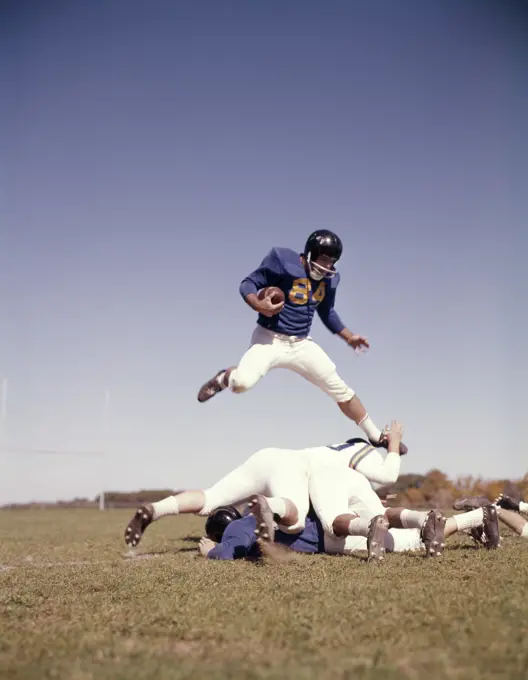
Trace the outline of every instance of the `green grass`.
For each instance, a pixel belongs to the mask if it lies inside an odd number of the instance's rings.
[[[53,678],[73,680],[215,678],[351,680],[389,680],[433,678],[526,680],[528,676],[528,542],[507,534],[499,551],[475,550],[467,538],[451,540],[443,559],[427,561],[420,555],[389,555],[384,566],[370,565],[355,557],[299,556],[285,564],[207,561],[197,556],[196,541],[204,526],[200,518],[168,518],[150,527],[136,553],[146,559],[127,559],[122,535],[131,511],[46,510],[0,512],[0,676],[11,680]]]

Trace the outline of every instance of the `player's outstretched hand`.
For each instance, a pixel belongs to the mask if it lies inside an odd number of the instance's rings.
[[[392,444],[399,445],[402,439],[404,430],[403,425],[395,420],[392,420],[390,428],[386,427],[386,433],[389,444],[389,446]]]
[[[272,303],[270,298],[268,297],[258,301],[257,312],[267,317],[272,317],[279,313],[284,307],[284,302]]]
[[[353,334],[347,341],[350,346],[354,348],[357,353],[364,352],[370,347],[370,343],[369,343],[367,338],[363,336],[357,334]]]

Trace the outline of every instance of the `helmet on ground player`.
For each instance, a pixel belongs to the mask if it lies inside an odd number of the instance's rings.
[[[216,509],[208,516],[205,526],[205,530],[208,537],[215,542],[221,542],[223,534],[228,525],[233,521],[241,518],[240,512],[233,506],[222,506]]]
[[[303,253],[307,263],[311,277],[316,280],[320,280],[326,277],[331,277],[335,275],[335,270],[333,266],[341,257],[343,248],[340,238],[334,233],[328,230],[317,230],[310,235],[307,239]],[[320,264],[316,264],[317,259],[324,255],[332,261],[331,269]]]

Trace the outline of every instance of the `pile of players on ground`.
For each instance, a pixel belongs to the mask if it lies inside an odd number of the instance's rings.
[[[501,496],[493,502],[484,497],[467,498],[456,502],[454,508],[462,512],[447,519],[440,510],[420,511],[388,506],[383,499],[389,485],[395,482],[399,474],[402,427],[395,421],[387,431],[389,451],[385,457],[365,439],[352,439],[337,445],[295,450],[269,448],[260,450],[209,489],[185,491],[139,508],[126,528],[125,541],[131,547],[137,546],[146,528],[153,522],[164,516],[191,513],[206,516],[206,536],[200,540],[199,551],[205,558],[229,560],[264,555],[282,558],[285,550],[307,553],[350,554],[366,552],[368,561],[383,561],[386,552],[422,551],[426,557],[438,557],[442,555],[447,537],[459,532],[468,532],[477,544],[487,549],[496,549],[500,544],[499,519],[518,535],[528,539],[528,522],[520,513],[528,513],[528,503],[523,502],[518,489],[509,483]]]

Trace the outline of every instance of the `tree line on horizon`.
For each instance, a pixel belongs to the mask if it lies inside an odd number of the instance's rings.
[[[395,484],[384,486],[379,495],[391,495],[390,505],[399,505],[411,508],[421,508],[436,507],[444,509],[451,508],[454,501],[465,496],[486,496],[491,502],[501,493],[507,480],[486,480],[480,477],[464,476],[452,480],[437,468],[424,475],[416,474],[402,474]],[[135,491],[105,491],[104,496],[105,507],[110,508],[129,507],[157,501],[182,490],[164,489],[143,489]],[[99,503],[99,495],[93,499],[81,498],[47,503],[43,502],[14,503],[2,507],[6,508],[57,507],[97,507]],[[528,498],[528,471],[521,479],[511,480],[518,485],[524,498]]]

